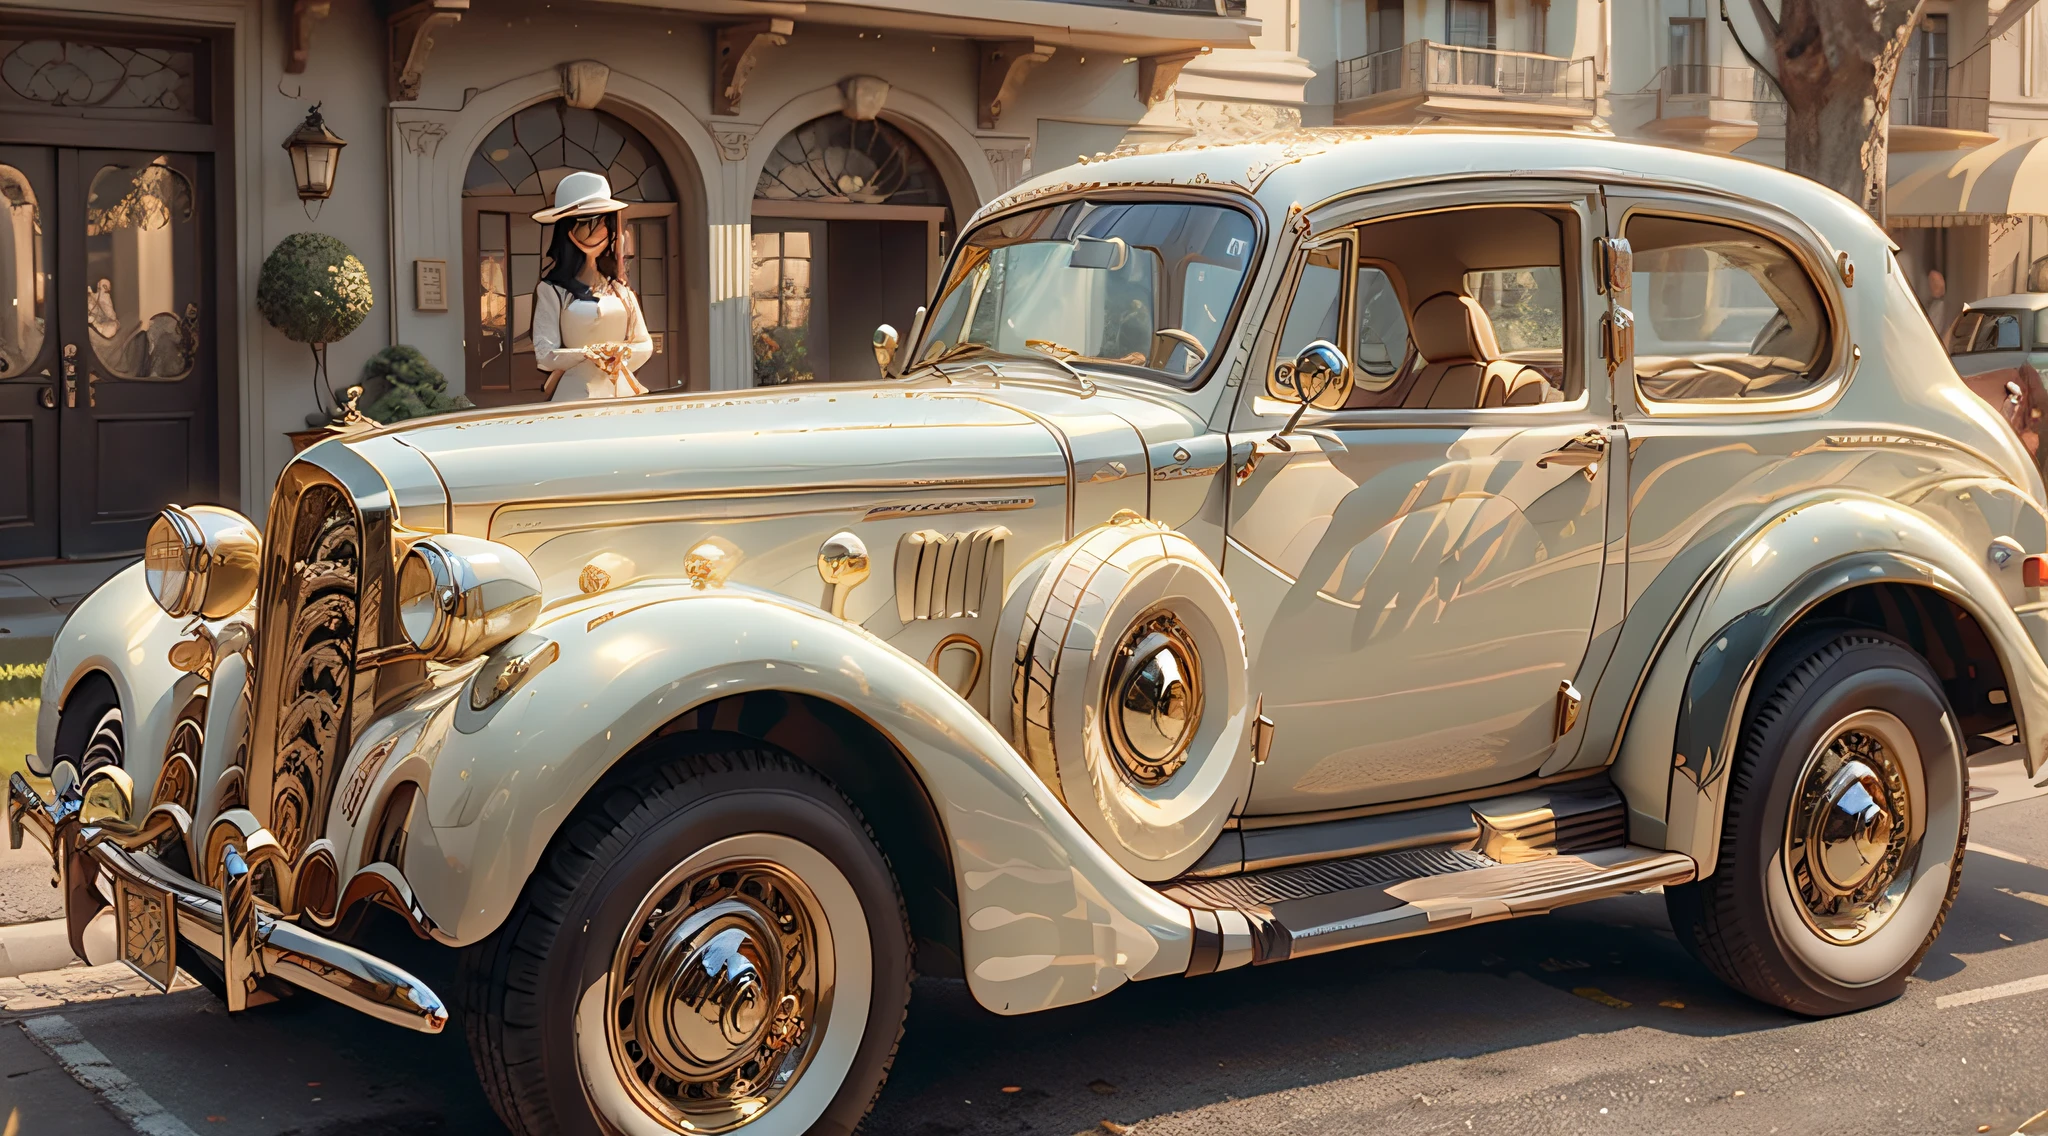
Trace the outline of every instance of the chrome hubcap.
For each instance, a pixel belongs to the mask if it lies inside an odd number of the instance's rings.
[[[1125,777],[1148,788],[1164,783],[1184,764],[1203,712],[1200,661],[1191,634],[1178,618],[1167,612],[1159,612],[1138,621],[1126,637],[1111,677],[1107,711],[1111,748]]]
[[[629,1090],[650,1113],[666,1118],[679,1131],[716,1133],[735,1130],[772,1105],[800,1073],[829,1000],[830,980],[821,976],[817,958],[825,923],[817,901],[800,881],[777,865],[757,861],[679,867],[644,897],[617,952],[609,975],[607,1030],[615,1064]]]
[[[1888,920],[1912,883],[1912,872],[1906,863],[1913,808],[1905,763],[1918,757],[1905,723],[1881,711],[1862,711],[1838,723],[1808,761],[1795,796],[1787,830],[1785,863],[1792,887],[1808,925],[1826,940],[1846,945],[1868,937]]]
[[[1818,850],[1815,859],[1821,883],[1839,894],[1852,893],[1880,869],[1894,826],[1889,809],[1889,794],[1879,773],[1861,760],[1850,760],[1837,770],[1824,791],[1814,817],[1814,831],[1809,838]]]

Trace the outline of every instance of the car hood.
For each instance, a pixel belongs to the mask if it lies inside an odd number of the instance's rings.
[[[889,490],[1065,481],[1069,470],[1059,439],[1042,414],[1024,411],[995,384],[954,384],[942,380],[791,388],[577,403],[452,416],[384,431],[427,457],[445,486],[457,530],[475,529],[464,517],[487,517],[494,507],[514,503],[727,497],[808,489]]]

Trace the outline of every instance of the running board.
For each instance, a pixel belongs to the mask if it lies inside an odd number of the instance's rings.
[[[1697,865],[1684,854],[1629,845],[1504,863],[1475,850],[1424,848],[1217,879],[1179,881],[1161,889],[1164,895],[1191,908],[1196,934],[1187,975],[1264,963],[1548,911],[1575,903],[1692,881]]]

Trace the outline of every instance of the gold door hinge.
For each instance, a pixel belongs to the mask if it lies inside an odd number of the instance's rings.
[[[1251,748],[1252,758],[1255,766],[1265,765],[1269,756],[1275,730],[1275,722],[1263,713],[1263,695],[1257,701],[1251,735]]]
[[[1560,682],[1555,715],[1553,740],[1560,738],[1573,728],[1579,716],[1582,703],[1582,695],[1569,679]]]

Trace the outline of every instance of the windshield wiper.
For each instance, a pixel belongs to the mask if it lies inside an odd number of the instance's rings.
[[[1049,353],[1035,349],[1029,355],[1019,355],[1001,351],[988,344],[976,342],[963,342],[939,355],[917,363],[917,368],[933,367],[971,355],[985,353],[1018,360],[1051,362],[1070,374],[1081,387],[1085,396],[1094,394],[1096,387],[1092,380],[1063,359]]]
[[[1080,354],[1054,341],[1027,339],[1026,345],[1037,353],[1039,357],[1054,363],[1071,375],[1082,388],[1084,398],[1095,394],[1095,386],[1093,382],[1054,351],[1063,351],[1070,355]]]

